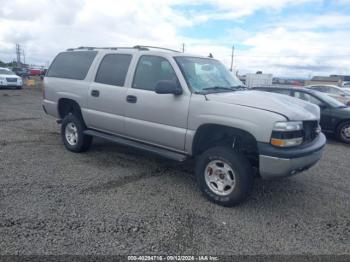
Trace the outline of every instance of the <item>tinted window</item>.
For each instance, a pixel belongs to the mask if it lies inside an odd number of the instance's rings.
[[[315,86],[311,88],[314,90],[315,90],[323,92],[327,92],[327,91],[324,87],[320,86]]]
[[[112,85],[120,86],[124,86],[125,79],[127,74],[130,63],[132,56],[127,54],[109,54],[104,57],[99,67],[96,77],[95,82],[97,82]]]
[[[153,56],[142,56],[139,60],[134,77],[133,88],[149,90],[155,90],[155,87],[158,81],[163,80],[168,80],[177,81],[176,75],[172,67],[169,62],[165,59],[161,57]]]
[[[318,91],[315,95],[316,97],[321,99],[327,103],[327,104],[332,106],[333,107],[344,107],[344,104],[333,98],[326,94],[319,92]]]
[[[303,92],[300,92],[296,91],[295,93],[294,91],[294,96],[297,98],[301,99],[305,101],[307,101],[320,106],[321,104],[322,106],[323,102],[313,96]]]
[[[47,74],[48,77],[53,77],[73,79],[82,80],[86,77],[88,71],[97,53],[96,51],[74,51],[72,52],[64,52],[57,55],[50,67]]]

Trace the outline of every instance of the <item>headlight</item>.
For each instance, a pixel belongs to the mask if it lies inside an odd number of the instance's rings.
[[[300,121],[292,121],[288,122],[276,122],[273,129],[275,131],[298,131],[303,129],[303,123]]]
[[[275,146],[278,147],[291,147],[300,145],[303,143],[304,139],[303,123],[300,121],[291,121],[289,122],[276,122],[273,128],[273,130],[270,143]]]
[[[0,77],[0,80],[5,80],[5,77]]]

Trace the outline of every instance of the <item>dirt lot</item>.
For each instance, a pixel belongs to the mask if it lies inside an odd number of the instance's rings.
[[[41,92],[36,89],[25,88],[24,90],[0,90],[0,254],[181,254],[350,254],[350,147],[329,139],[323,159],[319,164],[307,172],[284,180],[270,181],[256,180],[252,195],[245,204],[235,208],[223,208],[205,200],[197,188],[190,163],[180,165],[124,147],[95,139],[90,151],[83,154],[76,154],[66,151],[62,144],[59,131],[60,126],[56,124],[55,119],[45,116],[41,108]]]

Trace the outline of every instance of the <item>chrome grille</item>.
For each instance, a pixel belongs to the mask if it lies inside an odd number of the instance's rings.
[[[17,82],[17,78],[6,78],[7,82]]]
[[[319,132],[318,131],[318,121],[305,121],[303,122],[304,134],[304,143],[307,143],[313,141],[317,136]]]

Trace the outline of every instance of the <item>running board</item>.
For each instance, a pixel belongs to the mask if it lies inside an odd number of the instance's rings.
[[[84,134],[98,137],[123,145],[129,146],[145,151],[173,160],[181,162],[185,161],[189,157],[187,155],[175,152],[165,149],[150,145],[145,144],[140,142],[123,138],[119,136],[111,135],[103,132],[92,130],[86,130],[85,129]]]

